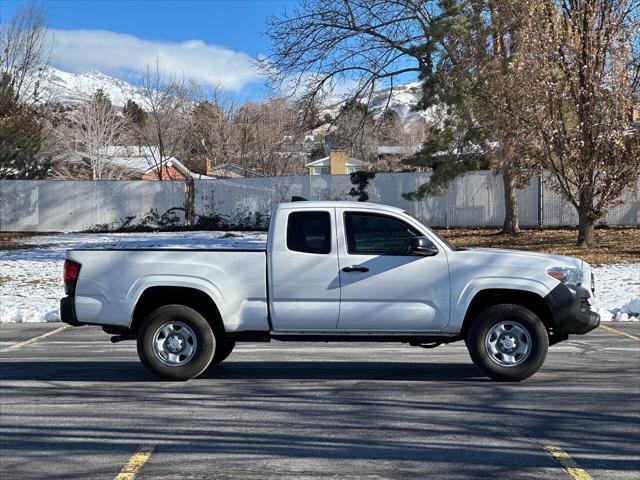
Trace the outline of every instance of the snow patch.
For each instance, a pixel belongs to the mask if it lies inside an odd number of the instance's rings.
[[[640,264],[611,264],[592,268],[595,280],[595,294],[592,304],[594,308],[600,315],[602,321],[640,321]]]

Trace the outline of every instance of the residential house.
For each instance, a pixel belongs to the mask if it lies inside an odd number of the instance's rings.
[[[200,174],[192,171],[175,157],[164,159],[161,166],[155,163],[159,156],[157,150],[146,147],[130,146],[108,146],[102,150],[98,161],[92,154],[80,151],[67,152],[54,157],[53,161],[52,178],[66,178],[89,179],[93,176],[92,168],[100,170],[100,178],[119,180],[159,180],[159,176],[164,180],[183,180],[189,177],[196,179],[218,178],[224,175],[214,177]],[[162,176],[158,173],[162,170]]]
[[[330,152],[329,156],[313,161],[306,163],[305,166],[308,170],[310,175],[316,175],[329,174],[333,175],[340,174],[349,174],[356,171],[361,170],[368,166],[368,163],[357,159],[347,157],[346,152],[341,150],[334,150]]]
[[[161,176],[163,180],[183,180],[188,176],[193,174],[187,167],[174,157],[167,158],[162,161],[162,165],[157,163],[160,156],[157,147],[131,146],[109,146],[104,149],[104,160],[129,172],[127,176],[133,179],[152,180],[158,180]],[[162,175],[159,174],[161,169]]]

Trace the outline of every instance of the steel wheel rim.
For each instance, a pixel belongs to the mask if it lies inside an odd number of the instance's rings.
[[[485,338],[485,349],[490,359],[499,366],[506,367],[514,367],[522,364],[530,355],[532,348],[532,342],[530,332],[521,324],[514,321],[502,321],[492,327],[487,334]]]
[[[155,330],[152,340],[152,345],[154,354],[159,361],[168,366],[181,366],[187,364],[194,356],[197,350],[197,338],[193,329],[183,322],[177,321],[170,321],[164,323]]]

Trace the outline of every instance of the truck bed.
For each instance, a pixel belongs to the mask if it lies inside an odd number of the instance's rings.
[[[220,314],[225,320],[225,327],[228,332],[247,330],[268,331],[266,279],[266,249],[252,249],[223,248],[215,249],[166,248],[104,248],[69,250],[68,258],[81,264],[75,299],[76,315],[88,323],[127,327],[130,323],[134,307],[142,294],[149,288],[168,286],[197,289],[208,294],[221,309]]]

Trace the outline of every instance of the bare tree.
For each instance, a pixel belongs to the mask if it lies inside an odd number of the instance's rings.
[[[171,158],[184,156],[190,125],[188,121],[191,107],[184,82],[179,82],[163,73],[158,62],[154,68],[148,66],[140,81],[140,92],[144,101],[142,108],[147,112],[146,119],[142,122],[133,125],[136,138],[150,166],[154,171],[159,181],[166,177],[166,163]]]
[[[252,150],[255,164],[260,172],[265,175],[276,176],[295,173],[300,173],[303,167],[303,159],[299,152],[297,138],[302,134],[303,128],[302,120],[294,107],[288,100],[281,98],[271,98],[255,106],[254,115],[255,115]]]
[[[528,109],[513,115],[538,134],[537,150],[555,180],[558,190],[576,207],[579,217],[578,244],[590,246],[594,243],[593,226],[629,185],[637,180],[640,169],[640,132],[631,126],[632,110],[640,101],[640,63],[636,52],[640,41],[640,2],[636,0],[542,0],[531,12],[522,41],[524,48],[520,68],[527,73]]]
[[[59,162],[55,165],[53,175],[58,178],[85,178],[93,180],[128,178],[131,174],[131,168],[121,163],[114,161],[114,157],[128,156],[119,146],[125,127],[125,121],[116,114],[109,99],[99,90],[95,95],[81,103],[69,112],[67,121],[56,130],[60,143],[64,146],[65,154]]]
[[[299,111],[289,100],[281,98],[271,98],[259,103],[247,102],[239,107],[233,116],[232,135],[233,157],[238,159],[244,168],[251,169],[261,174],[274,176],[301,173],[303,169],[304,156],[300,153],[299,138],[304,130],[304,123]]]
[[[353,97],[372,92],[378,82],[392,80],[402,74],[412,72],[417,73],[428,66],[429,59],[424,56],[424,45],[431,39],[430,26],[437,7],[437,1],[337,0],[301,0],[299,6],[279,18],[270,18],[268,25],[268,33],[274,45],[274,54],[263,63],[266,70],[273,73],[278,88],[302,88],[311,100],[327,91],[331,84],[354,81],[354,86],[349,93]]]
[[[42,68],[47,64],[49,53],[44,40],[47,34],[46,17],[42,5],[30,2],[17,8],[12,18],[7,22],[0,21],[0,69],[3,74],[8,74],[12,82],[5,87],[11,88],[23,104],[33,102],[37,99],[39,78]],[[1,97],[4,92],[0,92]]]
[[[219,88],[214,88],[210,93],[195,85],[194,89],[198,103],[192,111],[190,116],[191,126],[190,130],[191,136],[191,148],[195,155],[204,156],[209,168],[213,168],[233,160],[236,155],[234,140],[234,116],[237,110],[236,105],[232,100],[223,95]]]
[[[273,42],[274,53],[261,63],[278,91],[289,91],[305,100],[309,111],[336,91],[346,90],[344,100],[357,100],[367,105],[375,89],[383,86],[388,87],[388,102],[392,98],[395,83],[403,74],[418,73],[429,67],[431,61],[427,52],[432,41],[430,26],[437,11],[437,1],[400,0],[391,2],[386,0],[301,0],[298,6],[279,17],[268,20],[268,34]],[[351,118],[345,121],[355,129],[354,146],[358,136],[363,137],[361,130],[366,130],[371,124],[364,116],[359,123]],[[366,155],[367,148],[363,145],[359,156]],[[352,117],[352,112],[343,109],[342,113]]]

